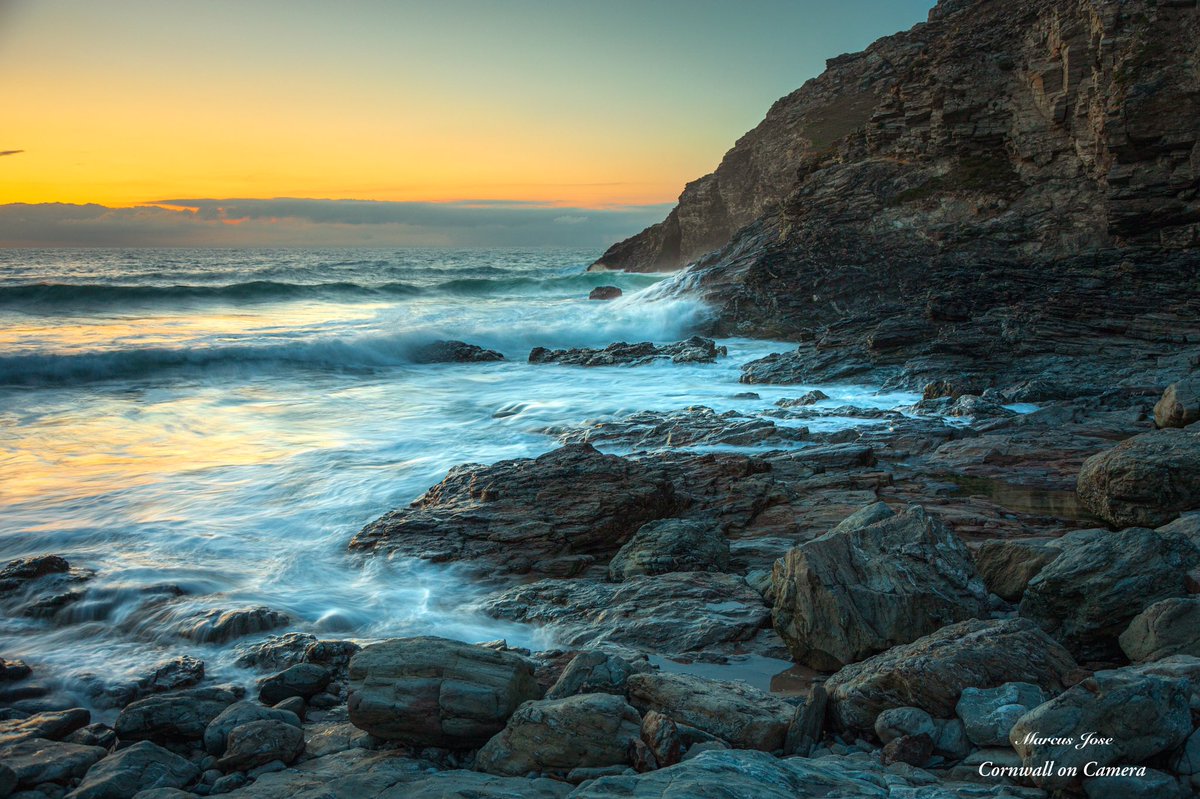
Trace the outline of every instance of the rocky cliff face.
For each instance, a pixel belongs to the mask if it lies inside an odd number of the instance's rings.
[[[817,348],[849,347],[871,363],[962,353],[1007,361],[1014,354],[1093,352],[1097,336],[1116,342],[1115,361],[1125,341],[1135,348],[1200,342],[1196,301],[1200,210],[1200,13],[1192,0],[942,0],[925,24],[875,43],[864,52],[831,59],[825,73],[776,103],[762,123],[738,142],[715,172],[689,185],[668,219],[607,251],[596,266],[643,271],[691,266],[675,284],[706,295],[719,310],[714,332],[809,340]]]

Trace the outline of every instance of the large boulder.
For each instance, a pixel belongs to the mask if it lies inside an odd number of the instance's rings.
[[[675,519],[664,519],[650,522],[642,526],[628,542],[619,550],[610,563],[608,573],[611,580],[620,581],[639,575],[654,575],[672,572],[684,572],[727,571],[729,567],[729,544],[719,525],[710,521]]]
[[[1200,554],[1184,537],[1163,535],[1145,528],[1131,528],[1120,532],[1082,531],[1071,533],[1058,541],[1062,553],[1031,580],[1020,603],[1020,615],[1036,622],[1081,659],[1119,659],[1118,638],[1134,617],[1150,605],[1162,599],[1183,596],[1187,593],[1188,572],[1200,558]]]
[[[793,549],[775,566],[772,583],[776,599],[772,614],[773,624],[797,661],[818,669],[835,669],[897,645],[910,642],[951,623],[985,614],[987,593],[965,545],[938,520],[915,505],[896,515],[880,502],[859,512],[823,536]]]
[[[208,724],[203,734],[204,749],[211,755],[220,756],[225,752],[227,737],[234,728],[254,721],[273,720],[284,722],[298,728],[302,727],[300,718],[293,712],[287,710],[265,707],[251,702],[244,701],[231,704],[226,708]]]
[[[367,647],[354,656],[349,666],[350,692],[348,703],[350,721],[356,726],[380,738],[400,741],[408,745],[453,748],[476,748],[504,728],[505,722],[521,703],[541,696],[530,662],[515,654],[435,637],[417,637],[384,641]]]
[[[784,747],[788,729],[796,713],[797,708],[776,696],[755,689],[744,683],[712,680],[686,674],[658,673],[632,674],[627,685],[628,696],[632,705],[642,712],[655,711],[679,723],[699,729],[741,748],[774,751]]]
[[[101,760],[91,767],[78,787],[68,795],[68,799],[125,799],[141,791],[160,788],[182,788],[195,780],[200,775],[200,769],[186,759],[148,741],[140,741]]]
[[[1158,428],[1182,428],[1200,420],[1200,376],[1193,376],[1169,386],[1154,407],[1154,415],[1155,423]]]
[[[859,663],[843,667],[824,684],[829,694],[830,718],[840,729],[871,735],[878,715],[891,707],[918,707],[936,718],[951,718],[965,688],[991,688],[1015,681],[1032,683],[1053,694],[1061,691],[1076,665],[1069,652],[1033,624],[1023,619],[970,620],[947,626],[914,642],[894,648]]]
[[[532,772],[565,773],[575,768],[627,765],[630,761],[630,750],[640,735],[641,717],[622,697],[604,693],[574,695],[563,699],[526,702],[514,713],[503,730],[490,739],[478,752],[475,767],[484,772],[519,777]]]
[[[266,704],[274,705],[288,698],[297,697],[307,700],[327,687],[331,679],[331,674],[324,666],[307,662],[294,665],[277,674],[270,677],[260,683],[260,700]]]
[[[1149,606],[1132,620],[1127,628],[1119,637],[1119,644],[1124,653],[1133,661],[1152,661],[1173,655],[1185,655],[1200,656],[1200,598],[1190,596],[1166,599]]]
[[[1191,429],[1163,429],[1140,434],[1086,460],[1081,468],[1077,483],[1078,496],[1087,509],[1114,527],[1157,527],[1174,519],[1180,512],[1200,507],[1200,433]]]
[[[976,568],[988,591],[997,595],[1009,602],[1019,602],[1028,584],[1045,566],[1059,555],[1061,550],[1046,543],[1016,540],[996,540],[984,542],[975,550],[974,557]]]
[[[1182,745],[1192,731],[1188,681],[1138,673],[1132,670],[1120,669],[1099,672],[1021,717],[1011,730],[1009,739],[1027,767],[1033,767],[1052,760],[1056,767],[1074,767],[1080,770],[1076,776],[1060,775],[1057,768],[1050,773],[1032,776],[1035,783],[1044,788],[1060,790],[1077,786],[1088,762],[1102,767],[1114,764],[1136,764]],[[1083,737],[1089,733],[1093,737],[1086,742]]]
[[[66,783],[72,779],[81,777],[98,761],[109,753],[103,748],[34,738],[22,741],[0,748],[0,761],[15,774],[17,788],[32,788],[43,783]]]
[[[597,557],[607,559],[646,522],[674,515],[681,505],[671,482],[662,473],[638,461],[602,454],[587,444],[566,446],[536,458],[504,461],[488,466],[466,465],[453,468],[445,479],[409,506],[390,513],[363,528],[349,544],[353,550],[385,549],[433,561],[473,562],[480,571],[569,575]]]
[[[198,741],[202,739],[209,724],[240,696],[233,690],[220,686],[194,689],[147,697],[124,707],[113,726],[122,740],[184,741]]]

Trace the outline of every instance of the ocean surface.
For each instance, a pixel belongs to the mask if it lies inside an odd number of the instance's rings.
[[[552,645],[540,632],[484,618],[470,609],[478,591],[448,567],[348,554],[345,544],[363,524],[418,497],[454,464],[537,455],[558,445],[543,429],[649,410],[672,410],[699,404],[753,414],[806,387],[753,387],[762,399],[737,399],[739,365],[788,345],[728,339],[729,356],[715,364],[596,368],[526,364],[531,347],[604,346],[618,340],[671,342],[690,335],[705,318],[706,308],[655,287],[660,276],[583,273],[597,253],[577,251],[313,250],[0,250],[0,565],[13,558],[54,552],[95,573],[80,599],[52,620],[0,615],[0,657],[24,659],[67,691],[87,694],[90,673],[117,683],[172,655],[191,654],[205,660],[210,674],[237,679],[236,649],[256,637],[223,644],[197,644],[178,637],[179,626],[210,610],[266,606],[291,616],[293,629],[356,639],[431,633],[475,642],[504,637],[514,646]],[[503,352],[503,363],[415,365],[412,349],[437,339],[459,339]],[[824,387],[831,404],[889,408],[914,402],[912,394],[875,394],[871,387]],[[590,288],[618,284],[626,295],[613,303],[586,300]]]

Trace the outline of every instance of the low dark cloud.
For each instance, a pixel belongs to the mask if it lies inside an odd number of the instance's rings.
[[[164,199],[153,205],[118,209],[92,204],[0,204],[0,246],[50,247],[59,246],[438,246],[469,247],[514,246],[574,246],[601,249],[663,218],[670,206],[660,205],[591,209],[512,201],[470,201],[445,203],[294,199],[195,199]]]
[[[24,150],[20,149],[15,149],[13,150],[0,150],[0,157],[5,156],[9,156],[19,154],[25,152]]]

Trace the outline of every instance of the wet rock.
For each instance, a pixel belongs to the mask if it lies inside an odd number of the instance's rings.
[[[782,408],[801,407],[813,405],[821,401],[829,399],[829,396],[822,391],[818,390],[811,390],[797,398],[784,398],[777,401],[775,405]]]
[[[570,445],[536,458],[504,461],[488,466],[463,465],[452,469],[446,478],[407,508],[391,512],[359,532],[351,543],[352,550],[387,549],[433,561],[488,561],[487,571],[561,573],[567,561],[586,566],[583,556],[609,557],[647,521],[672,516],[681,504],[669,479],[640,462],[600,453],[589,445]]]
[[[30,676],[31,672],[30,667],[20,660],[5,660],[0,657],[0,682],[15,681],[24,679]]]
[[[711,680],[687,674],[648,673],[633,675],[628,680],[628,695],[630,703],[641,712],[656,711],[678,723],[697,728],[741,748],[775,751],[783,748],[790,723],[795,715],[796,707],[777,697],[757,690],[743,683]]]
[[[16,788],[17,782],[17,775],[11,768],[0,762],[0,797],[8,797],[12,791]]]
[[[718,524],[698,520],[664,519],[644,524],[617,553],[609,564],[609,579],[618,582],[639,575],[656,575],[671,572],[723,572],[729,569],[729,544]]]
[[[864,510],[824,536],[790,550],[773,572],[775,603],[772,613],[773,624],[797,661],[819,669],[834,669],[899,644],[907,643],[955,621],[983,615],[986,605],[986,590],[976,574],[968,549],[940,522],[915,505],[896,515],[880,503]]]
[[[238,646],[239,655],[235,663],[238,667],[277,672],[304,661],[306,653],[311,646],[317,643],[317,639],[314,635],[306,633],[289,632],[279,635],[268,636],[264,641]]]
[[[264,704],[272,705],[292,697],[299,697],[307,700],[324,690],[330,683],[331,675],[325,667],[312,663],[300,663],[261,682],[259,694],[260,699]]]
[[[1009,602],[1019,602],[1029,582],[1050,562],[1059,555],[1061,550],[1043,543],[1014,540],[985,541],[974,553],[976,569],[988,590]]]
[[[43,783],[65,783],[74,778],[82,777],[95,763],[108,754],[106,749],[34,738],[22,741],[0,748],[0,761],[15,774],[17,788],[33,788]]]
[[[88,724],[91,716],[89,711],[81,707],[63,711],[39,713],[20,719],[0,721],[0,747],[19,742],[36,738],[58,741],[62,740],[72,733]]]
[[[294,712],[279,708],[266,708],[251,702],[244,701],[231,704],[222,710],[206,727],[203,734],[204,749],[211,755],[218,756],[224,754],[228,735],[236,727],[255,721],[270,720],[283,722],[298,728],[302,727],[300,719]]]
[[[503,730],[491,738],[478,752],[475,768],[488,773],[518,776],[533,772],[566,772],[578,767],[599,767],[629,764],[630,749],[639,737],[641,721],[639,714],[620,697],[609,694],[582,694],[555,700],[544,700],[524,703],[512,716]]]
[[[909,644],[898,646],[858,663],[844,667],[825,682],[830,704],[830,718],[838,728],[862,734],[872,734],[877,716],[885,710],[897,707],[918,707],[936,718],[952,718],[964,688],[990,688],[1017,681],[1034,683],[1052,694],[1060,691],[1076,664],[1068,652],[1033,623],[1023,619],[970,620],[950,625]]]
[[[200,741],[208,725],[239,697],[239,693],[228,687],[216,687],[196,688],[144,698],[125,707],[118,716],[114,727],[122,740],[184,741]]]
[[[278,761],[288,764],[295,760],[304,749],[304,734],[300,726],[276,719],[262,719],[241,724],[232,728],[228,733],[224,753],[217,763],[217,767],[224,771],[240,770],[245,771]]]
[[[1108,659],[1120,656],[1118,638],[1135,616],[1150,605],[1163,599],[1187,594],[1187,573],[1198,562],[1198,553],[1188,541],[1179,537],[1163,536],[1149,529],[1132,528],[1120,532],[1082,531],[1069,534],[1056,542],[1062,553],[1031,580],[1020,603],[1020,615],[1036,622],[1081,659]]]
[[[320,640],[309,645],[305,650],[303,656],[303,662],[312,663],[325,667],[333,675],[344,677],[350,661],[362,648],[359,644],[346,640]]]
[[[753,639],[770,617],[760,595],[735,575],[704,572],[673,572],[654,576],[637,576],[618,584],[589,580],[544,580],[510,588],[482,602],[480,608],[490,616],[543,626],[562,645],[579,648],[594,648],[602,644],[620,644],[643,652],[682,653],[716,648]]]
[[[224,643],[234,639],[274,629],[289,624],[291,619],[285,614],[261,606],[260,607],[232,610],[213,610],[206,613],[198,620],[182,624],[178,631],[181,637],[199,643]]]
[[[1122,651],[1133,661],[1151,661],[1174,655],[1185,655],[1200,656],[1200,598],[1189,596],[1162,600],[1151,605],[1134,618],[1118,639]]]
[[[924,735],[932,739],[936,731],[934,719],[923,710],[913,707],[902,707],[885,710],[875,720],[874,728],[876,735],[882,743],[886,744],[900,737]]]
[[[638,366],[669,358],[673,363],[710,363],[727,354],[726,347],[716,345],[713,340],[694,336],[684,341],[658,346],[648,342],[630,344],[623,342],[615,343],[603,349],[592,349],[584,348],[560,350],[551,350],[541,347],[534,348],[530,353],[528,361],[534,364],[555,363],[588,367],[622,365]]]
[[[681,410],[664,412],[654,411],[641,411],[619,419],[591,423],[580,426],[546,428],[543,432],[552,435],[565,444],[604,442],[635,450],[664,448],[726,445],[731,446],[784,446],[808,439],[809,435],[807,428],[778,425],[769,419],[743,415],[734,411],[719,413],[705,406],[690,406]]]
[[[613,286],[598,286],[589,291],[588,300],[611,300],[622,296],[623,292],[619,287]]]
[[[1029,683],[1011,682],[995,688],[985,689],[971,687],[963,689],[955,711],[964,724],[966,735],[973,744],[983,747],[1002,746],[1009,744],[1009,733],[1019,717],[1048,700],[1046,694],[1037,686]]]
[[[1089,511],[1115,527],[1157,527],[1174,519],[1183,511],[1200,508],[1200,431],[1163,429],[1137,435],[1085,461],[1079,473],[1077,491],[1081,501]]]
[[[193,686],[203,679],[205,671],[204,663],[196,658],[184,655],[158,663],[146,673],[131,681],[114,684],[106,683],[102,675],[89,674],[81,675],[81,680],[90,686],[93,705],[103,708],[115,707],[121,708],[138,699],[154,694]]]
[[[1193,376],[1169,386],[1154,407],[1154,419],[1157,428],[1182,428],[1200,420],[1200,377]]]
[[[115,730],[105,724],[99,723],[95,723],[84,726],[61,739],[67,742],[88,746],[97,746],[111,750],[116,744],[118,739]]]
[[[348,705],[351,723],[375,736],[412,745],[463,748],[480,746],[503,728],[506,721],[521,703],[541,695],[530,662],[516,655],[431,636],[386,641],[366,647],[352,659],[349,673],[351,681]]]
[[[414,362],[420,364],[455,362],[459,363],[503,361],[504,357],[501,353],[475,345],[455,340],[439,340],[412,350],[411,356]]]
[[[1189,704],[1190,685],[1187,681],[1141,674],[1125,669],[1099,672],[1021,717],[1010,732],[1010,741],[1027,766],[1052,760],[1060,767],[1077,766],[1079,777],[1060,776],[1057,772],[1031,778],[1038,786],[1048,789],[1066,789],[1077,786],[1087,762],[1102,765],[1140,763],[1157,754],[1169,751],[1182,744],[1192,731]],[[1077,748],[1085,731],[1108,741]]]
[[[566,666],[556,681],[546,692],[544,699],[559,699],[578,694],[595,693],[605,693],[624,696],[627,679],[633,674],[647,671],[651,668],[645,660],[631,662],[612,654],[594,650],[579,652]]]
[[[70,571],[70,564],[63,558],[56,555],[47,555],[9,561],[0,572],[0,594],[14,591],[29,582],[51,574],[64,574]]]
[[[68,799],[124,799],[132,796],[140,791],[161,788],[181,788],[193,782],[199,775],[199,769],[187,760],[148,741],[142,741],[108,756],[91,767],[78,787],[68,795]]]

